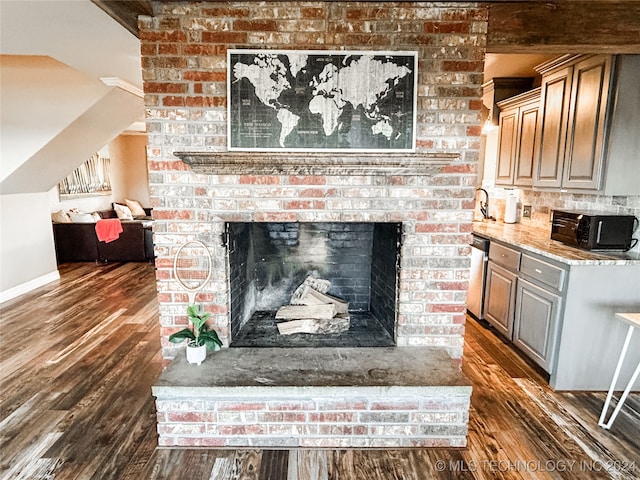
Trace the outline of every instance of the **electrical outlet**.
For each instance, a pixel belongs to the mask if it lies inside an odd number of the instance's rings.
[[[530,218],[532,213],[532,206],[530,205],[524,205],[523,208],[522,214],[523,218]]]

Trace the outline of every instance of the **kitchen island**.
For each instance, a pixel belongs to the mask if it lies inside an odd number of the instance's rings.
[[[549,373],[551,387],[557,390],[583,390],[606,391],[616,366],[619,352],[627,330],[615,320],[615,313],[640,311],[640,256],[636,253],[612,252],[591,252],[571,247],[550,239],[550,228],[540,228],[522,224],[505,224],[498,222],[474,222],[473,233],[490,239],[493,253],[490,253],[489,272],[486,290],[485,315],[491,321],[492,307],[500,311],[495,316],[504,318],[502,322],[491,322],[520,350]],[[634,338],[629,348],[628,364],[623,367],[617,388],[622,389],[632,374],[634,365],[640,360],[640,338]],[[501,264],[500,259],[503,255],[510,260],[508,264]],[[498,281],[492,282],[492,271]]]

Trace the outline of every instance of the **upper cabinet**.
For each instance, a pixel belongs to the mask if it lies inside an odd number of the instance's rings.
[[[538,126],[540,137],[536,154],[537,163],[535,173],[534,185],[538,187],[555,187],[598,190],[599,186],[603,154],[603,140],[605,129],[605,117],[611,78],[611,56],[599,56],[584,57],[578,56],[565,56],[543,65],[538,68],[542,75],[541,97],[542,109]]]
[[[501,111],[499,125],[498,154],[495,185],[516,186],[531,186],[533,181],[534,161],[534,150],[536,142],[539,104],[540,100],[540,88],[539,88],[502,101],[497,104]]]
[[[580,61],[574,65],[572,78],[571,95],[565,152],[564,167],[562,186],[568,188],[599,189],[602,170],[604,147],[605,122],[611,76],[611,56],[598,56]]]
[[[566,140],[566,134],[570,101],[573,67],[569,66],[557,67],[544,73],[543,74],[540,102],[540,113],[537,127],[538,133],[538,142],[536,143],[534,184],[538,187],[561,187]]]
[[[640,195],[640,129],[640,55],[621,55],[616,57],[615,68],[616,87],[610,96],[610,118],[607,122],[608,127],[605,150],[605,160],[602,191],[608,195]]]
[[[608,195],[640,195],[640,183],[637,179],[640,174],[640,96],[639,80],[640,76],[640,55],[567,55],[541,65],[537,69],[542,76],[534,156],[533,188],[556,188],[580,191],[599,191]]]

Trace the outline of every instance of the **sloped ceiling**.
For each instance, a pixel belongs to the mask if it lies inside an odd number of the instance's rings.
[[[50,56],[67,65],[93,78],[116,77],[141,89],[142,83],[140,53],[140,45],[137,38],[89,0],[47,0],[7,1],[1,0],[0,5],[0,53],[16,55],[43,55]]]
[[[44,192],[50,189],[94,152],[144,116],[139,47],[139,40],[89,0],[51,0],[47,1],[0,1],[0,159],[0,190],[1,194]],[[100,78],[119,79],[105,84]]]

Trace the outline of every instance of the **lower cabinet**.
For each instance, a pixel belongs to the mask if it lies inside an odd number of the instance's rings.
[[[490,261],[487,267],[486,290],[484,317],[490,323],[500,332],[509,338],[511,338],[513,324],[516,290],[517,274],[505,269]]]
[[[513,325],[513,341],[515,345],[527,354],[530,358],[547,371],[551,369],[554,359],[555,341],[560,323],[560,317],[562,310],[562,297],[520,278],[517,283],[515,306],[515,315]]]
[[[557,259],[558,255],[551,251],[546,255],[490,237],[490,244],[485,293],[484,316],[501,336],[526,357],[549,373],[549,385],[556,391],[607,391],[618,362],[619,352],[626,340],[629,327],[615,318],[615,313],[623,311],[639,311],[640,262],[636,260],[600,262],[601,255],[592,257],[598,261],[573,259],[567,255],[566,262]],[[622,390],[640,360],[640,338],[633,337],[629,343],[628,360],[622,365],[616,390]]]
[[[548,372],[552,370],[563,306],[563,293],[568,272],[564,267],[528,253],[496,243],[491,243],[490,248],[485,291],[484,316],[489,323],[532,360]]]

